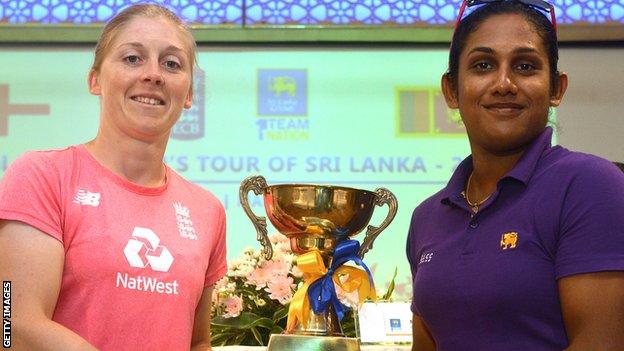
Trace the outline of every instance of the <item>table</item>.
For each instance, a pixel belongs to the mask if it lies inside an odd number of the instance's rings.
[[[411,345],[361,345],[361,351],[411,351]],[[213,351],[265,351],[267,347],[261,346],[225,346],[221,347],[213,347]]]

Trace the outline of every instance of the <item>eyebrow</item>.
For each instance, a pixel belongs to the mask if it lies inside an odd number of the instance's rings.
[[[488,47],[476,47],[471,50],[468,52],[468,56],[469,55],[473,53],[478,52],[489,54],[494,54],[495,52],[492,48]],[[512,53],[517,54],[537,53],[537,49],[530,47],[521,47],[513,50]]]
[[[169,45],[165,50],[167,52],[183,53],[186,52],[182,49],[178,47],[173,45]],[[127,43],[123,43],[119,45],[119,47],[128,46],[134,47],[137,48],[144,48],[143,44],[139,42],[129,42]]]

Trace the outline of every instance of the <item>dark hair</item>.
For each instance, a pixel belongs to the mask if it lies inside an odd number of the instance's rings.
[[[518,1],[508,0],[488,3],[478,8],[463,19],[457,28],[453,36],[451,44],[447,74],[453,87],[457,89],[457,84],[460,55],[464,48],[468,38],[478,27],[482,23],[488,18],[494,15],[507,14],[521,14],[528,22],[532,24],[536,32],[541,39],[548,55],[548,61],[550,69],[550,74],[551,92],[553,92],[558,81],[558,71],[557,67],[558,59],[558,48],[556,32],[554,27],[548,18],[538,10],[533,8]]]
[[[619,168],[624,172],[624,163],[620,162],[612,162]]]

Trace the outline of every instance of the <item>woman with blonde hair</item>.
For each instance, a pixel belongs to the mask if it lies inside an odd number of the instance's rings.
[[[213,284],[226,273],[224,208],[211,193],[187,181],[162,162],[171,129],[185,108],[190,108],[192,100],[192,74],[195,61],[195,44],[191,33],[173,13],[159,5],[135,5],[124,10],[106,25],[96,47],[94,64],[88,75],[89,92],[100,97],[100,123],[97,136],[87,143],[56,150],[26,153],[11,165],[0,184],[0,276],[12,282],[12,306],[13,348],[21,350],[210,350],[210,313]]]

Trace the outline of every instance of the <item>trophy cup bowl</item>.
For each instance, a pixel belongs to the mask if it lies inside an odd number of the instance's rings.
[[[241,184],[239,195],[242,206],[256,229],[257,239],[263,247],[262,252],[268,261],[272,256],[272,247],[268,237],[266,218],[256,216],[251,209],[247,197],[250,190],[263,197],[265,210],[269,219],[275,228],[289,239],[292,251],[298,256],[314,250],[318,250],[326,266],[330,266],[335,248],[342,241],[350,239],[366,228],[366,235],[357,255],[361,259],[370,250],[375,239],[391,222],[397,211],[396,197],[387,189],[381,188],[371,191],[338,186],[307,184],[281,184],[268,186],[264,177],[257,175],[246,178]],[[299,350],[305,345],[305,349],[359,350],[359,344],[356,339],[345,338],[335,311],[330,305],[327,311],[319,314],[311,313],[305,327],[301,322],[287,335],[272,335],[268,350]],[[376,206],[389,205],[388,215],[379,227],[368,225]]]

